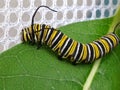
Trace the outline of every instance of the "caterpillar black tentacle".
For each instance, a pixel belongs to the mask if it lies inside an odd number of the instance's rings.
[[[120,36],[120,22],[118,23],[117,24],[114,29],[113,33],[117,35],[119,38]],[[120,44],[120,41],[119,42]]]
[[[34,19],[37,12],[41,7],[43,7],[47,8],[52,11],[57,12],[57,11],[52,9],[47,6],[42,5],[38,7],[34,13],[32,17],[31,28],[32,26],[31,30],[32,28],[31,32],[32,30],[32,44],[36,43],[35,42],[34,35],[34,29],[33,31],[34,27],[33,29],[34,24],[33,26],[34,22]],[[43,30],[44,30],[44,29],[43,28]],[[40,46],[40,45],[39,44],[39,46]],[[38,48],[39,48],[39,47],[38,46]]]
[[[48,25],[42,24],[33,24],[28,28],[23,29],[22,32],[23,37],[23,42],[32,42],[33,38],[34,40],[34,42],[38,44],[37,45],[38,48],[42,46],[41,45],[45,44],[51,48],[52,50],[58,54],[58,58],[60,59],[65,58],[63,59],[68,59],[74,64],[80,63],[81,62],[90,63],[94,62],[94,60],[98,59],[104,56],[108,53],[115,47],[120,43],[120,23],[115,26],[114,32],[108,33],[110,34],[105,35],[97,40],[94,41],[90,43],[85,44],[81,43],[78,42],[72,39],[63,33],[61,31],[54,28]]]

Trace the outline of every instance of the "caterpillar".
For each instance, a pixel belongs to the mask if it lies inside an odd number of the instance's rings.
[[[120,43],[120,36],[115,33],[119,31],[117,30],[120,30],[120,23],[118,23],[114,29],[114,32],[112,32],[108,34],[103,36],[97,40],[94,41],[90,43],[84,44],[76,41],[72,39],[63,33],[61,31],[54,28],[48,25],[42,24],[34,24],[34,18],[35,14],[40,7],[47,7],[45,6],[41,6],[37,8],[34,14],[32,19],[32,23],[31,26],[26,28],[22,29],[22,38],[23,42],[28,42],[33,43],[31,44],[37,43],[37,48],[39,48],[44,44],[45,44],[51,48],[52,50],[58,54],[59,59],[64,59],[62,58],[69,59],[72,64],[77,64],[83,62],[88,63],[92,63],[93,61],[98,59],[104,56],[108,53],[115,47]],[[55,11],[53,10],[49,8],[50,10]]]

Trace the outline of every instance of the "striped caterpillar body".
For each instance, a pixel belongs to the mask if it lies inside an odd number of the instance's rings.
[[[48,25],[42,24],[35,24],[33,25],[34,35],[34,39],[37,44],[38,49],[41,45],[45,44],[48,45],[51,49],[59,55],[59,58],[66,58],[70,60],[73,64],[77,64],[78,63],[83,62],[87,63],[92,62],[97,59],[102,57],[108,53],[115,47],[119,44],[120,40],[120,38],[114,33],[110,33],[104,36],[97,40],[87,44],[83,44],[76,41],[70,38],[59,30],[53,28]],[[26,28],[22,30],[23,40],[24,42],[28,42],[26,41],[32,42],[32,28],[31,26],[28,28]]]
[[[30,27],[24,28],[22,31],[22,38],[23,42],[31,42],[29,43],[33,44],[37,43],[37,48],[39,48],[44,44],[48,45],[52,50],[58,54],[59,59],[66,58],[64,59],[68,59],[74,64],[76,64],[81,62],[90,63],[97,59],[98,59],[104,56],[108,53],[115,47],[120,43],[120,23],[118,23],[114,29],[114,32],[112,32],[104,36],[97,40],[87,44],[83,44],[76,41],[70,38],[59,30],[56,29],[48,25],[42,24],[34,24],[34,19],[35,15],[40,7],[45,7],[52,11],[56,12],[56,11],[46,6],[39,6],[36,10],[34,14],[33,15],[32,19],[32,23]]]

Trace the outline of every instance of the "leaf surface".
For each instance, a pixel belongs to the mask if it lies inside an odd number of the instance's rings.
[[[113,49],[111,52],[101,59],[91,64],[80,64],[75,66],[66,61],[62,61],[58,60],[57,56],[53,51],[52,53],[51,49],[46,46],[41,47],[40,50],[36,50],[36,46],[32,46],[25,44],[20,44],[0,54],[0,90],[83,90],[81,89],[88,90],[120,90],[120,77],[119,79],[120,73],[120,69],[119,71],[120,63],[120,54],[119,56],[120,50],[120,45]],[[120,13],[118,13],[113,17],[105,19],[91,21],[81,22],[70,24],[59,28],[59,29],[73,39],[83,43],[88,43],[93,41],[113,30],[114,25],[115,25],[119,20],[115,18],[119,18],[120,14]],[[91,72],[94,75],[90,76]],[[99,67],[94,67],[97,66]]]

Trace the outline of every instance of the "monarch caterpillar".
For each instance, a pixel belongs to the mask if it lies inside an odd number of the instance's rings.
[[[108,53],[115,47],[119,44],[120,40],[120,39],[119,35],[116,34],[117,30],[120,30],[120,23],[117,24],[115,28],[114,32],[112,32],[104,36],[99,39],[87,44],[83,44],[76,41],[72,39],[63,33],[61,31],[54,28],[48,25],[42,24],[34,24],[34,17],[37,11],[40,7],[46,7],[51,10],[54,11],[55,11],[46,6],[42,6],[38,7],[33,15],[32,21],[32,25],[31,26],[26,28],[22,30],[22,34],[23,42],[32,42],[34,44],[36,41],[38,49],[42,44],[45,44],[49,46],[52,50],[58,54],[59,58],[66,58],[70,60],[73,64],[76,64],[81,62],[90,63],[97,59],[102,57]]]

